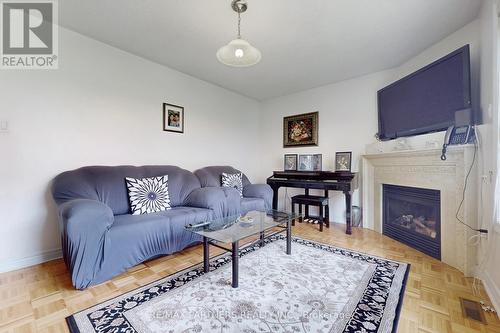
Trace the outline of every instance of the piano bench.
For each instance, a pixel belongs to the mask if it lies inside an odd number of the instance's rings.
[[[302,215],[302,209],[302,205],[309,206],[315,206],[319,207],[319,223],[320,231],[323,232],[323,223],[329,228],[329,198],[324,196],[304,195],[296,195],[291,198],[292,213],[295,213],[295,205],[298,204],[299,206],[299,215]],[[299,222],[302,222],[303,220],[302,216],[299,218]],[[307,218],[310,216],[304,216]],[[291,224],[294,225],[294,222]]]

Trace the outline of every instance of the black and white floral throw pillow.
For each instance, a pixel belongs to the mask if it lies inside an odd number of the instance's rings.
[[[163,211],[170,209],[170,200],[168,190],[168,175],[163,176],[137,179],[126,177],[126,181],[128,190],[132,215],[137,215]]]
[[[239,191],[240,197],[243,197],[242,173],[229,174],[227,173],[222,173],[221,181],[223,187],[230,187],[234,188]]]

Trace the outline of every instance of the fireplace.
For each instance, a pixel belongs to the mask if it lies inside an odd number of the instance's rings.
[[[440,191],[427,189],[391,185],[383,184],[383,234],[408,245],[441,261],[441,239],[440,216]]]

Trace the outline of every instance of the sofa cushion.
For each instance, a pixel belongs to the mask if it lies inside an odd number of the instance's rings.
[[[187,224],[194,224],[210,220],[212,217],[212,210],[193,207],[185,207],[179,206],[167,211],[155,213],[139,215],[131,215],[131,214],[115,216],[115,220],[109,231],[109,236],[113,245],[108,249],[112,253],[119,253],[126,256],[128,260],[129,267],[157,255],[174,253],[184,248],[193,242],[201,239],[198,237],[193,237],[194,234],[184,228]],[[106,257],[105,261],[109,263]]]
[[[115,232],[117,228],[128,227],[132,225],[137,225],[139,229],[145,223],[151,223],[160,221],[155,227],[159,229],[166,228],[165,224],[170,223],[184,226],[194,221],[201,222],[212,219],[213,212],[209,209],[193,207],[177,206],[167,211],[163,211],[149,214],[136,215],[128,214],[115,216],[115,220],[110,230]]]
[[[126,177],[126,182],[129,196],[131,211],[132,215],[136,215],[145,214],[163,211],[171,209],[168,188],[168,175],[157,177],[141,178],[139,179]]]
[[[242,172],[230,166],[208,166],[194,171],[194,173],[199,180],[202,187],[221,187],[221,177],[222,173],[226,173],[231,174],[240,173]],[[251,183],[246,176],[242,173],[242,179],[243,187]]]
[[[259,198],[242,198],[241,201],[241,210],[242,214],[244,214],[248,212],[253,210],[262,211],[266,211],[266,207],[265,202],[263,199]]]
[[[94,273],[86,272],[90,276],[95,276],[91,283],[92,285],[100,283],[121,272],[137,264],[160,255],[171,254],[179,251],[202,240],[200,236],[189,231],[184,228],[188,223],[195,224],[212,219],[212,211],[208,209],[178,206],[163,212],[139,215],[131,215],[131,214],[115,216],[115,220],[106,237],[103,261],[100,269],[94,268]]]
[[[201,187],[198,178],[191,172],[175,166],[90,166],[62,173],[54,179],[53,186],[53,196],[58,205],[73,199],[88,199],[100,201],[110,207],[115,215],[128,214],[130,210],[128,195],[125,179],[126,177],[137,178],[143,178],[169,175],[169,189],[170,203],[172,207],[179,206],[183,203],[187,196],[195,189]]]
[[[240,197],[243,197],[243,188],[242,177],[242,173],[235,173],[231,174],[227,173],[222,173],[221,178],[221,184],[223,187],[227,187],[236,189],[239,193]]]

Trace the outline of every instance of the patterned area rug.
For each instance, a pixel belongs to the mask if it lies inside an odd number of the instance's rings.
[[[379,332],[388,333],[396,331],[409,265],[294,237],[292,244],[292,256],[285,255],[285,242],[280,236],[267,241],[263,249],[254,244],[241,250],[239,288],[231,288],[231,259],[227,254],[211,260],[211,272],[205,275],[200,264],[68,317],[67,321],[71,332],[93,333],[136,332],[243,332],[247,333],[268,332]]]

